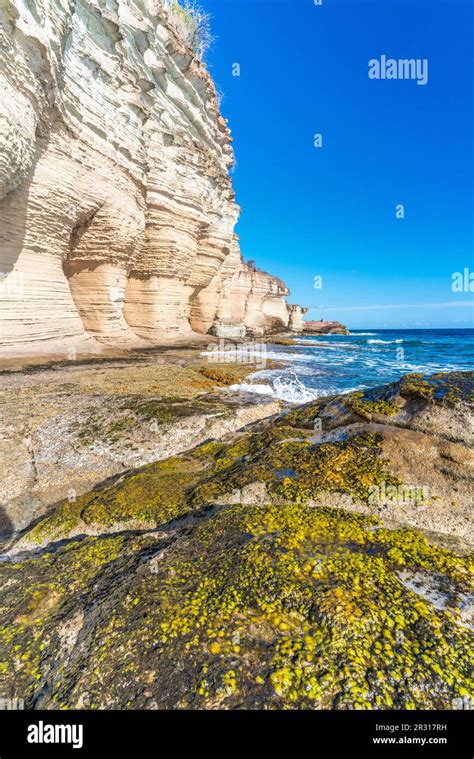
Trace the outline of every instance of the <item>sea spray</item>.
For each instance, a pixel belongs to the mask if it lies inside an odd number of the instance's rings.
[[[273,380],[271,384],[244,382],[240,384],[233,385],[228,388],[231,391],[248,392],[258,394],[271,396],[276,399],[285,401],[289,403],[302,404],[316,399],[325,395],[329,395],[331,391],[321,391],[307,387],[293,372],[286,376],[278,376]]]

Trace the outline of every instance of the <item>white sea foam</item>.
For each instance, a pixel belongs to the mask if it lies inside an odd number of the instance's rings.
[[[282,400],[296,404],[302,404],[323,396],[332,394],[336,390],[318,390],[306,387],[297,377],[294,373],[284,376],[279,376],[274,379],[271,385],[246,382],[230,386],[227,390],[235,392],[248,392],[268,396],[278,400]]]
[[[291,371],[299,375],[307,375],[309,376],[324,375],[328,372],[314,364],[305,363],[307,364],[301,364],[297,362],[292,362]],[[276,376],[280,376],[290,369],[287,370],[283,369],[267,369],[269,368],[259,370],[251,375],[250,379],[254,380],[259,379],[268,379],[272,381]]]
[[[367,343],[370,344],[392,344],[397,343],[395,344],[403,343],[403,339],[389,340],[385,340],[377,339],[375,340],[368,340]]]
[[[323,343],[311,341],[304,341],[300,345],[300,347],[309,348],[316,350],[332,351],[336,351],[340,350],[344,348],[349,348],[353,350],[359,349],[359,346],[352,344],[354,343],[339,342],[331,344],[327,343]]]
[[[304,339],[304,344],[294,349],[276,345],[265,356],[284,362],[286,366],[275,369],[262,365],[256,367],[258,371],[247,377],[242,384],[230,386],[232,392],[251,392],[264,397],[268,400],[283,400],[292,404],[300,404],[325,396],[342,393],[395,381],[402,375],[412,372],[422,372],[426,374],[470,368],[467,363],[460,366],[451,355],[444,356],[433,353],[425,341],[412,341],[410,337],[396,338],[396,334],[388,334],[382,331],[353,334],[342,339],[326,340],[324,346],[318,344],[322,336]],[[394,351],[402,343],[406,354],[398,357],[399,351]],[[359,341],[351,341],[350,337],[364,337]]]

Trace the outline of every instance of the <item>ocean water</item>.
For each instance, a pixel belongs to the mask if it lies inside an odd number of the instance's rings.
[[[295,346],[267,345],[267,357],[288,362],[286,368],[275,370],[261,370],[252,375],[239,386],[231,386],[233,391],[240,389],[259,393],[295,403],[302,403],[326,395],[373,387],[399,379],[404,374],[414,372],[431,374],[442,371],[474,370],[474,329],[404,330],[374,330],[355,330],[349,335],[333,335],[295,338]],[[263,378],[267,384],[259,384]]]

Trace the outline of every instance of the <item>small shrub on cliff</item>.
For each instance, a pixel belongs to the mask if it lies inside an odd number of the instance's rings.
[[[172,21],[181,36],[185,42],[196,54],[199,59],[202,61],[206,53],[212,44],[213,40],[210,30],[210,14],[206,13],[194,0],[172,0],[165,3]]]

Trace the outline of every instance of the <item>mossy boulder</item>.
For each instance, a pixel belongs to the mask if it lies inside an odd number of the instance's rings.
[[[453,708],[454,700],[470,689],[471,634],[461,624],[456,599],[467,591],[472,562],[432,545],[413,530],[385,530],[375,519],[328,508],[290,502],[286,505],[232,506],[196,514],[194,520],[165,535],[155,534],[86,538],[1,569],[7,587],[3,603],[4,627],[0,637],[7,656],[3,669],[5,681],[21,689],[29,706],[45,707],[126,708]],[[396,574],[400,568],[422,568],[444,578],[449,607],[443,612],[404,586]],[[66,645],[65,634],[80,609],[81,623],[72,644]]]
[[[450,709],[472,691],[473,638],[464,609],[472,591],[473,562],[468,555],[469,544],[454,541],[455,533],[442,537],[409,527],[421,505],[389,508],[381,517],[370,513],[370,492],[405,485],[404,475],[417,450],[421,470],[436,469],[433,482],[450,484],[456,476],[459,492],[469,484],[468,447],[445,436],[428,432],[433,408],[437,420],[469,419],[471,375],[427,379],[432,393],[406,379],[373,392],[320,400],[220,440],[210,440],[185,453],[124,474],[72,502],[63,502],[28,531],[0,566],[3,624],[0,641],[6,657],[0,666],[5,692],[21,692],[28,708],[355,709]],[[241,502],[238,495],[256,483],[265,487],[264,501]],[[421,526],[450,507],[442,497],[420,515]],[[421,575],[442,595],[442,603],[405,578]],[[314,435],[314,421],[326,412],[321,435]],[[408,460],[395,458],[403,445],[410,446]],[[353,403],[376,404],[370,410],[353,408]],[[401,411],[388,414],[385,404],[393,404]],[[336,440],[324,437],[340,430]]]

